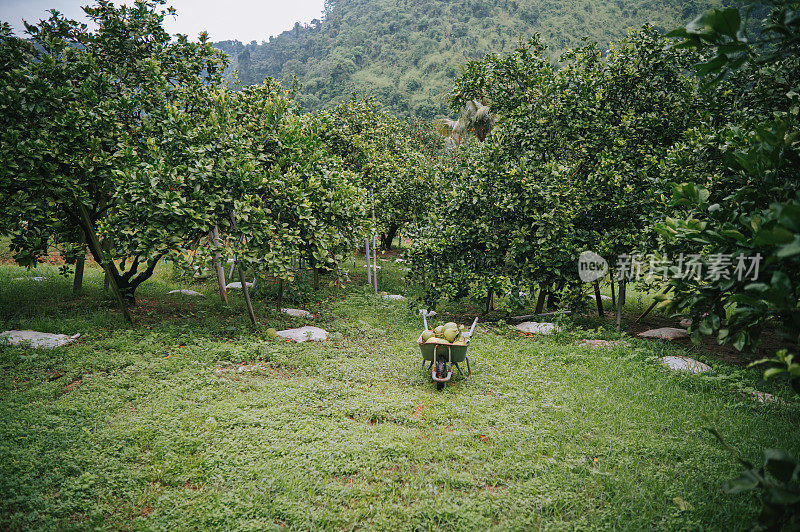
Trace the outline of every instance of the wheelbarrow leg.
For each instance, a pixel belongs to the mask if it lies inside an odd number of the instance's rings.
[[[468,371],[468,376],[471,376],[471,370],[468,356],[465,357],[465,358]]]
[[[463,372],[459,366],[458,363],[454,363],[455,366],[459,372],[459,373],[462,377],[464,376]]]

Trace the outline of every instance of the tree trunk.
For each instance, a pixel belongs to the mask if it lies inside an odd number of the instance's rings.
[[[392,247],[392,243],[399,228],[399,226],[393,223],[388,228],[387,232],[381,234],[381,245],[382,249],[389,251]]]
[[[132,323],[131,317],[128,311],[127,305],[118,286],[113,263],[106,260],[99,240],[94,232],[92,223],[85,205],[79,202],[78,206],[82,220],[85,225],[84,229],[90,249],[95,257],[105,270],[107,278],[120,307],[124,318],[128,323]]]
[[[86,251],[85,246],[86,238],[85,234],[81,229],[80,242],[80,252],[77,259],[76,264],[73,286],[73,294],[78,295],[82,290],[85,262],[85,257]]]
[[[222,267],[220,260],[220,255],[218,251],[215,250],[219,248],[219,235],[218,228],[215,226],[210,233],[211,242],[215,249],[213,258],[214,262],[214,266],[218,282],[219,292],[223,303],[228,304],[228,300],[226,286],[224,270]]]
[[[535,313],[540,314],[544,311],[545,300],[547,292],[544,288],[540,288]]]
[[[244,295],[249,316],[253,325],[256,326],[256,319],[250,297],[249,290],[246,283],[245,273],[243,268],[239,267],[238,269],[239,277],[242,287],[242,290]]]
[[[612,302],[612,308],[616,308],[616,301],[615,284],[612,276],[610,280],[610,287]]]
[[[378,268],[377,262],[378,258],[377,253],[377,237],[373,236],[373,268],[374,266],[373,276],[374,292],[376,296],[378,293],[378,277],[377,266]]]
[[[277,299],[277,309],[279,312],[282,308],[283,297],[284,291],[284,281],[285,280],[281,279],[279,281]]]
[[[603,303],[600,291],[599,281],[594,281],[594,290],[597,307],[599,317],[604,317],[603,307]]]
[[[487,296],[487,298],[485,308],[485,313],[488,313],[489,311],[494,309],[494,291],[493,289],[489,289]]]
[[[618,333],[621,329],[621,323],[622,307],[624,303],[625,295],[625,287],[626,283],[625,280],[620,280],[619,287],[619,294],[617,298],[617,310],[616,323]]]
[[[371,257],[369,241],[369,236],[365,240],[365,253],[367,261],[367,276],[368,284],[371,285],[372,283],[371,260]]]
[[[313,288],[314,292],[319,290],[320,282],[320,276],[319,269],[315,267],[313,270]]]

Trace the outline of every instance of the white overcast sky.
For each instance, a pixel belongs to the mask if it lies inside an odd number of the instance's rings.
[[[271,36],[292,28],[296,22],[307,23],[316,18],[322,18],[324,0],[171,0],[165,5],[171,5],[177,9],[178,18],[166,17],[165,27],[172,34],[179,33],[186,34],[194,41],[202,30],[208,31],[212,41],[232,40],[237,39],[244,42],[267,40]],[[87,21],[80,6],[92,4],[93,0],[0,0],[0,20],[10,23],[18,36],[25,36],[22,21],[35,22],[47,17],[47,10],[55,9],[76,20]],[[117,1],[113,3],[133,3],[129,0],[124,2]]]

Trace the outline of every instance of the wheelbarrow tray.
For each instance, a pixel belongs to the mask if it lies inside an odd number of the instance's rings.
[[[461,363],[467,358],[467,350],[469,343],[466,345],[453,345],[432,343],[426,344],[422,339],[422,335],[421,333],[417,341],[419,346],[424,360],[434,362],[434,353],[441,355],[448,356],[448,350],[451,363]]]

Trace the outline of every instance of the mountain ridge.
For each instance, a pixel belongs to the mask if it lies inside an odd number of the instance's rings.
[[[729,3],[725,0],[335,0],[326,2],[324,17],[305,25],[299,24],[266,42],[245,44],[238,41],[221,41],[214,45],[231,56],[231,69],[237,69],[242,85],[259,83],[266,77],[273,77],[285,83],[296,77],[302,86],[296,98],[308,110],[312,111],[338,104],[356,91],[371,95],[399,115],[431,118],[448,114],[448,95],[461,66],[469,60],[482,58],[485,54],[509,52],[519,42],[539,33],[554,59],[568,48],[580,45],[585,39],[606,46],[622,37],[629,31],[650,22],[658,31],[668,31],[685,23],[706,9]]]

